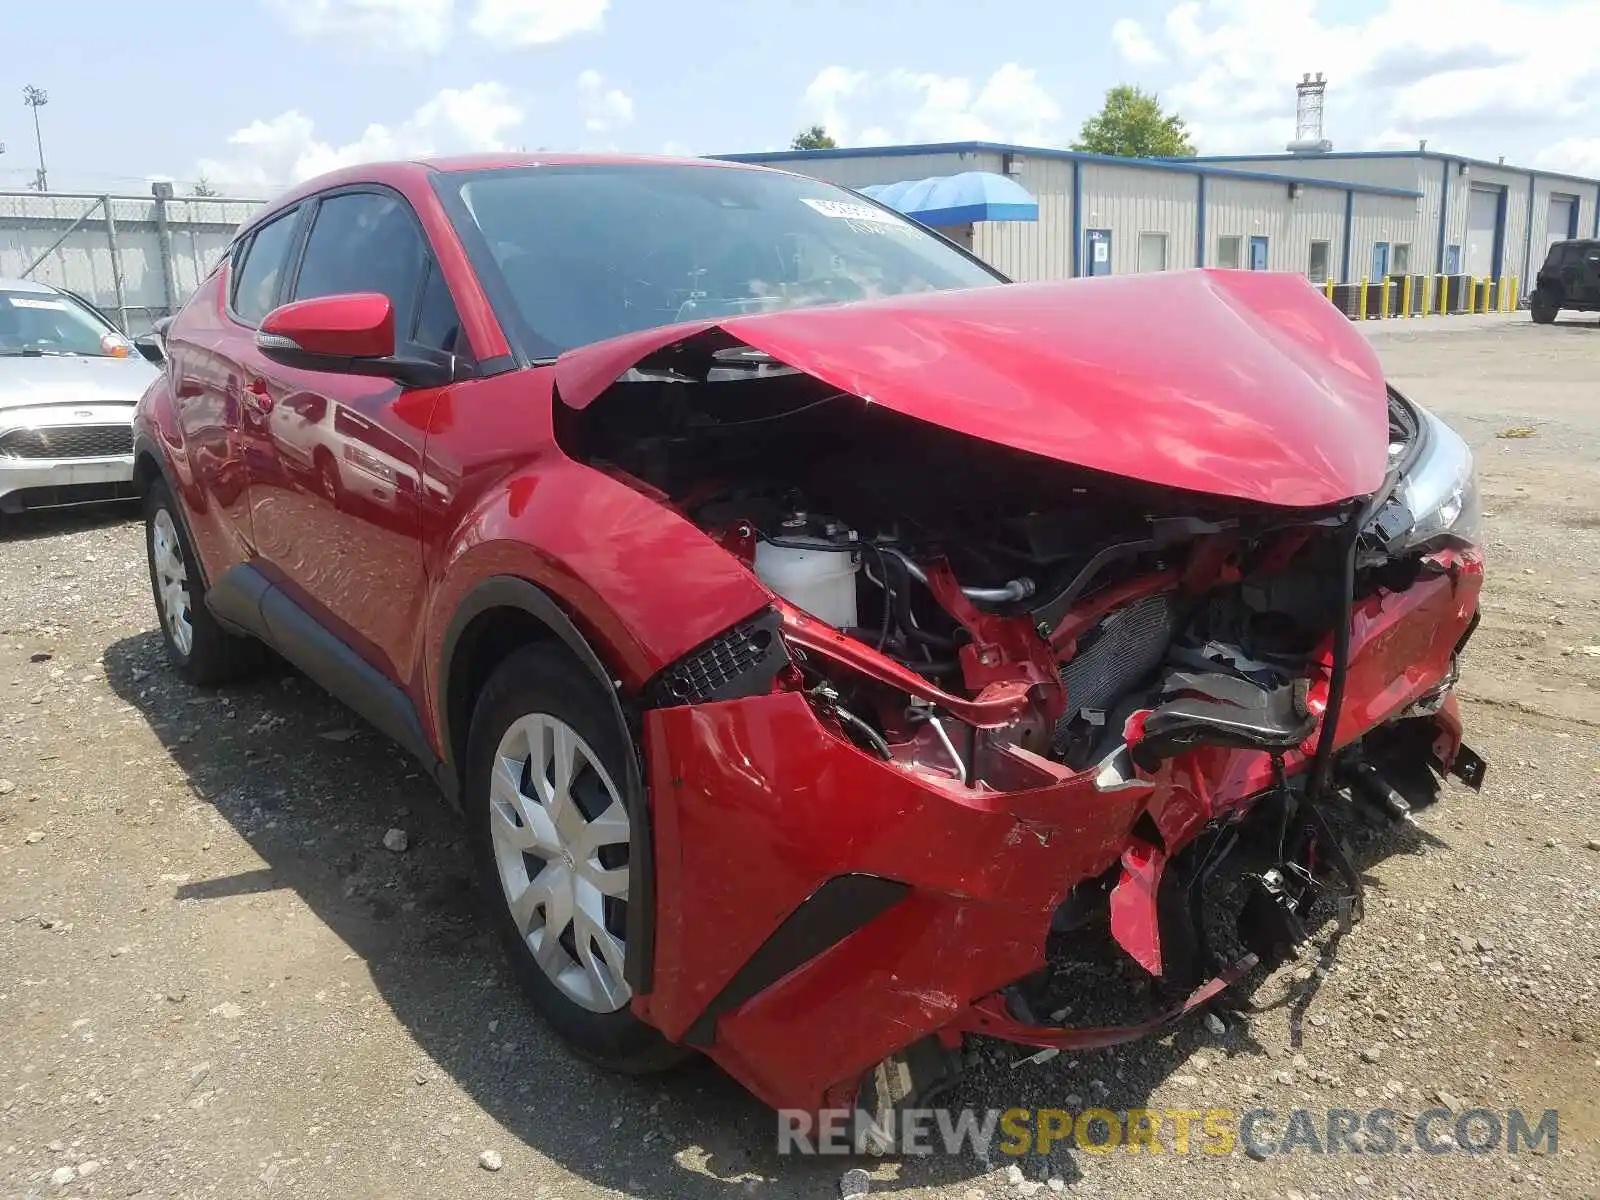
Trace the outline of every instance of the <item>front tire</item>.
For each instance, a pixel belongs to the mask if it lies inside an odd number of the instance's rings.
[[[259,667],[265,650],[258,642],[230,634],[216,620],[204,603],[204,587],[197,559],[188,538],[182,518],[165,483],[157,481],[144,497],[147,555],[153,597],[168,658],[181,676],[193,685],[213,685],[241,677]]]
[[[480,883],[489,904],[491,919],[519,983],[541,1016],[579,1055],[609,1069],[643,1074],[674,1066],[688,1055],[630,1012],[631,990],[623,971],[630,890],[629,838],[633,816],[627,785],[627,745],[598,684],[559,644],[539,643],[515,651],[491,676],[478,700],[469,735],[464,800]]]

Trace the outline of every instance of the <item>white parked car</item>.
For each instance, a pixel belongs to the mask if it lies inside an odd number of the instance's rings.
[[[131,422],[135,404],[158,371],[93,305],[72,293],[32,281],[0,278],[0,512],[134,498]]]

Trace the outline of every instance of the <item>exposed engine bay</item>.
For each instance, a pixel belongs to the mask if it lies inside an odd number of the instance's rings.
[[[949,693],[976,700],[1007,679],[1025,681],[1033,693],[1028,712],[989,735],[1082,771],[1123,742],[1126,720],[1145,709],[1145,757],[1150,763],[1200,741],[1288,748],[1307,736],[1308,668],[1339,616],[1344,512],[1276,511],[1153,487],[1043,459],[886,411],[749,351],[730,347],[697,364],[641,365],[582,415],[568,412],[558,435],[575,455],[653,490],[747,562],[765,583],[796,608]],[[904,692],[818,661],[796,660],[854,741],[885,758],[929,723],[940,746],[951,740],[933,704],[909,713]],[[946,765],[966,783],[982,782],[970,748],[947,748]],[[1397,406],[1396,446],[1406,444],[1405,409]],[[1370,561],[1365,575],[1393,565]]]
[[[1438,725],[1470,627],[1408,650],[1417,663],[1438,661],[1442,681],[1350,736],[1341,712],[1359,630],[1379,628],[1397,597],[1471,575],[1471,611],[1482,561],[1468,545],[1476,506],[1467,465],[1429,451],[1437,421],[1390,391],[1388,476],[1378,492],[1311,509],[1282,507],[1148,484],[984,440],[871,403],[716,332],[657,350],[579,410],[557,404],[557,440],[568,454],[671,507],[745,563],[783,602],[668,671],[646,700],[665,708],[776,690],[803,693],[822,725],[866,754],[954,796],[1006,795],[1081,783],[1091,796],[1136,796],[1120,854],[1105,871],[1077,882],[1052,920],[1050,965],[970,1010],[966,1028],[1040,1046],[1097,1045],[1146,1032],[1149,1023],[1107,1030],[1046,1018],[1049,981],[1085,961],[1072,946],[1087,929],[1132,958],[1148,973],[1155,1022],[1207,1002],[1258,962],[1278,962],[1306,938],[1313,904],[1328,899],[1343,923],[1360,916],[1361,880],[1328,820],[1329,803],[1402,822],[1449,771],[1477,787],[1484,764]],[[1214,881],[1238,890],[1236,953],[1222,954],[1206,918]]]

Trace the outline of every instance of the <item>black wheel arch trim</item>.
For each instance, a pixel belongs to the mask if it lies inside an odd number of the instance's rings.
[[[455,655],[465,632],[476,618],[493,609],[510,608],[528,614],[554,634],[593,677],[603,691],[626,748],[626,786],[630,810],[629,866],[630,870],[624,973],[635,993],[647,993],[653,974],[655,921],[653,839],[643,769],[637,753],[639,722],[624,709],[614,678],[592,646],[557,602],[538,585],[517,576],[492,576],[475,585],[459,603],[444,634],[434,694],[444,758],[440,772],[460,794],[461,765],[455,761],[455,730],[451,726],[450,683]]]

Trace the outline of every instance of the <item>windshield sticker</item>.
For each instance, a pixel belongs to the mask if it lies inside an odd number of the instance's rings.
[[[836,219],[902,228],[904,224],[901,218],[894,214],[865,204],[841,201],[807,198],[801,197],[802,202],[824,216]]]
[[[39,309],[58,311],[66,311],[66,306],[63,302],[48,298],[38,298],[18,296],[11,296],[7,298],[11,307],[16,308]]]

